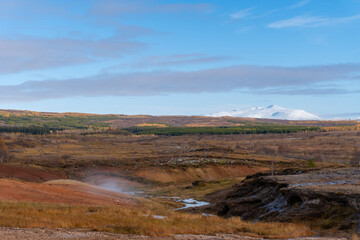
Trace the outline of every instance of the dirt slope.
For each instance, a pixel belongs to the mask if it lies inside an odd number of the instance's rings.
[[[198,180],[203,180],[210,181],[217,180],[230,177],[241,177],[251,175],[260,172],[268,170],[267,168],[262,167],[239,165],[210,165],[203,167],[194,167],[180,168],[158,167],[152,167],[141,170],[136,172],[135,175],[148,180],[166,183],[172,182],[177,183],[181,183],[192,182]]]
[[[56,203],[82,205],[136,205],[135,201],[129,197],[122,194],[104,190],[86,184],[78,183],[80,182],[66,180],[57,182],[41,183],[43,184],[38,183],[22,182],[14,180],[0,179],[0,201],[22,201],[46,203]]]
[[[34,182],[42,182],[57,179],[61,179],[66,178],[64,174],[56,171],[44,169],[44,168],[28,166],[24,165],[16,164],[0,164],[0,178],[6,178],[17,179],[25,181]]]

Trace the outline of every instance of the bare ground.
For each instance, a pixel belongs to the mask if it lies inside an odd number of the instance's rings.
[[[20,180],[32,182],[40,182],[52,180],[66,178],[65,174],[52,170],[42,168],[23,165],[17,164],[0,164],[0,178],[20,179]]]
[[[254,238],[245,236],[235,235],[221,234],[213,236],[205,235],[175,235],[171,237],[154,237],[135,235],[131,235],[115,234],[98,232],[78,231],[75,230],[71,231],[59,229],[32,229],[10,228],[0,228],[0,239],[5,240],[51,240],[56,239],[79,240],[96,240],[100,239],[107,240],[153,240],[157,239],[164,240],[259,240],[263,238]],[[306,238],[297,238],[295,239],[320,240],[341,240],[346,238],[328,238],[308,237]]]

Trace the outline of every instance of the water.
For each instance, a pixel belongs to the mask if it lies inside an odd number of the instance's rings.
[[[218,215],[216,215],[207,213],[202,213],[202,216],[210,216],[214,217]]]
[[[124,192],[120,192],[122,193],[134,196],[140,195],[144,193],[144,191],[126,191]]]
[[[205,206],[210,204],[209,202],[201,201],[196,200],[192,198],[184,199],[178,198],[174,198],[176,202],[180,202],[184,204],[186,205],[184,206],[179,208],[173,209],[175,210],[181,210],[189,208]]]

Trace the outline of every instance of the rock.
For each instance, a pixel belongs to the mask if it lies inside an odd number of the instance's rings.
[[[339,230],[356,229],[360,224],[359,220],[360,212],[360,170],[348,168],[346,169],[337,169],[319,170],[299,173],[299,172],[288,171],[284,174],[271,177],[272,176],[257,175],[246,179],[239,185],[234,185],[232,188],[220,191],[207,195],[207,198],[212,204],[202,208],[201,211],[212,212],[224,217],[241,216],[244,220],[259,221],[271,221],[290,222],[295,221],[302,222],[306,221],[323,229],[334,229]]]

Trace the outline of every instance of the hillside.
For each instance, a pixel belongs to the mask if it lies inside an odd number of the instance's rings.
[[[314,126],[326,127],[341,126],[354,126],[359,123],[356,121],[298,121],[271,119],[246,118],[240,117],[220,117],[198,116],[162,116],[140,115],[98,114],[76,113],[51,113],[30,111],[10,110],[0,110],[0,126],[28,126],[45,127],[59,130],[82,129],[86,129],[123,128],[135,126],[178,127],[198,127],[221,126],[259,126],[272,124],[281,125],[291,125]]]

